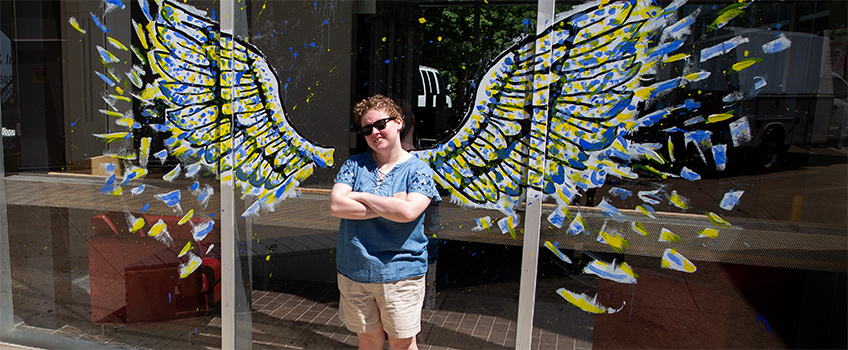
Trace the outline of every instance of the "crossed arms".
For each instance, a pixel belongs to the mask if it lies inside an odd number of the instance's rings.
[[[347,219],[362,220],[380,217],[393,221],[403,223],[410,222],[418,218],[424,211],[430,203],[430,198],[418,192],[409,193],[400,192],[391,197],[383,197],[369,193],[353,191],[349,185],[337,182],[332,189],[330,196],[330,212],[332,216]]]

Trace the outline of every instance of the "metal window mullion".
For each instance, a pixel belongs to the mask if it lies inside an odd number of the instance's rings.
[[[530,134],[530,144],[529,148],[526,205],[524,221],[524,231],[520,285],[515,348],[519,350],[527,350],[531,348],[539,247],[541,220],[541,208],[543,197],[542,189],[544,180],[544,170],[547,135],[547,121],[549,113],[549,89],[551,78],[551,61],[535,63],[533,85],[533,113]],[[537,16],[537,34],[543,34],[554,23],[555,9],[555,0],[539,0]],[[553,56],[550,52],[553,48],[552,39],[549,34],[539,36],[535,43],[535,56],[551,60]]]
[[[234,177],[221,176],[220,186],[221,190],[221,254],[222,264],[221,289],[222,293],[221,306],[221,322],[222,326],[221,333],[221,350],[234,350],[236,346],[236,319],[235,315],[237,307],[235,293],[236,283],[235,276],[239,261],[236,251],[236,237]],[[231,0],[222,0],[220,7],[221,19],[220,27],[222,34],[226,33],[232,35],[235,27],[235,2]],[[224,157],[222,161],[229,161],[227,169],[233,169],[234,163],[234,157]],[[224,147],[232,150],[234,145],[230,144]],[[232,143],[234,138],[230,137],[226,142]],[[233,127],[229,131],[233,133]]]

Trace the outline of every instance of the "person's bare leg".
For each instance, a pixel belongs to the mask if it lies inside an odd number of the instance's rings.
[[[381,325],[379,328],[373,331],[362,333],[357,333],[359,341],[359,347],[357,347],[361,350],[383,350],[386,337],[385,333]]]
[[[399,339],[399,338],[388,337],[389,341],[390,348],[393,350],[418,350],[416,339],[416,336],[409,338],[403,338]]]

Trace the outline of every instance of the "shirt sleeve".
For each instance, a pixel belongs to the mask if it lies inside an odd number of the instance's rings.
[[[437,203],[442,201],[441,197],[438,192],[433,177],[432,171],[429,167],[421,167],[415,170],[411,176],[408,192],[419,192],[430,198],[433,203]]]
[[[352,160],[348,158],[343,164],[339,172],[333,181],[336,183],[341,183],[349,185],[353,188],[356,175],[354,169],[354,164]]]

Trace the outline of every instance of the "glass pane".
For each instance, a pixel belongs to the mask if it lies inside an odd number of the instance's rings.
[[[490,65],[493,57],[516,43],[511,38],[523,35],[535,19],[535,5],[505,3],[497,6],[460,2],[453,4],[374,2],[271,1],[247,3],[250,42],[277,75],[286,117],[293,129],[312,145],[325,145],[334,149],[334,165],[324,168],[315,166],[313,175],[301,182],[298,194],[261,210],[252,219],[255,257],[252,261],[254,348],[273,348],[281,344],[309,348],[329,348],[357,346],[357,337],[340,322],[336,261],[339,220],[329,214],[329,193],[341,165],[349,156],[369,150],[364,138],[351,132],[351,106],[368,96],[382,94],[391,97],[403,108],[409,128],[404,137],[404,148],[422,150],[447,141],[463,122],[469,105],[456,105],[458,91],[472,92],[473,76],[447,81],[446,75],[456,76],[465,68],[454,64],[453,55],[460,55],[484,29],[495,31],[503,38],[486,44],[489,54],[468,58],[465,64]],[[458,346],[462,348],[500,348],[513,346],[517,303],[511,288],[517,288],[520,242],[500,233],[474,232],[475,218],[493,214],[487,211],[463,209],[448,202],[449,192],[443,189],[444,202],[426,209],[424,231],[430,239],[426,296],[418,342],[422,346]],[[470,15],[479,10],[484,27],[475,32],[465,23],[449,23],[457,10]],[[474,276],[492,261],[469,258],[468,252],[480,257],[490,254],[493,258],[508,257],[517,263]],[[454,41],[435,45],[439,36]],[[461,37],[454,37],[451,31],[469,31]],[[509,25],[499,26],[491,23],[508,19]],[[466,269],[469,260],[475,265]]]
[[[536,304],[536,345],[547,348],[568,334],[579,348],[844,348],[845,334],[830,332],[846,324],[846,176],[845,125],[848,120],[840,90],[845,85],[846,3],[838,1],[796,2],[657,2],[653,8],[614,1],[605,6],[574,4],[576,12],[561,17],[570,31],[561,58],[563,73],[553,92],[559,113],[552,116],[548,135],[564,135],[561,141],[548,137],[546,191],[551,197],[543,214],[542,242]],[[597,52],[594,59],[581,59],[583,52]],[[634,28],[641,28],[638,35],[625,35]]]
[[[221,296],[221,241],[219,169],[214,147],[226,137],[226,109],[217,88],[216,67],[220,51],[216,41],[206,41],[217,36],[217,2],[167,2],[11,1],[3,2],[3,66],[4,91],[3,108],[5,180],[11,267],[13,306],[16,329],[25,342],[52,348],[59,347],[109,345],[151,349],[220,347],[221,330],[218,318]],[[75,340],[94,341],[94,345],[78,345]]]

